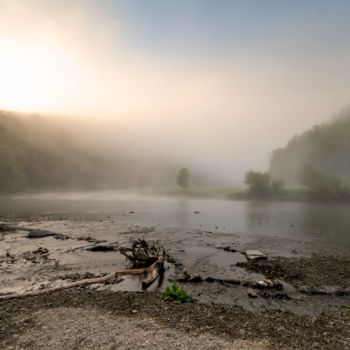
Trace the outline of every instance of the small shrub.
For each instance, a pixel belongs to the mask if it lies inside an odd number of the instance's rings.
[[[273,179],[269,173],[265,173],[249,170],[245,175],[244,181],[249,187],[250,192],[256,197],[260,197],[277,196],[281,195],[283,188],[283,182],[280,180]]]
[[[178,303],[180,304],[188,302],[192,302],[194,301],[187,293],[184,289],[183,287],[178,287],[175,283],[165,289],[167,290],[161,294],[161,298],[164,300],[173,300]]]

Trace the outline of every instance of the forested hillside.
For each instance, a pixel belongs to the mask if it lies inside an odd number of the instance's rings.
[[[164,164],[153,162],[149,159],[136,161],[118,149],[108,149],[105,155],[101,147],[94,149],[94,143],[90,141],[84,144],[78,140],[79,130],[70,130],[59,126],[49,119],[34,115],[25,115],[0,110],[0,192],[10,192],[26,190],[93,189],[116,188],[147,185],[156,179],[161,182],[171,181],[176,168],[172,168]]]
[[[273,177],[284,181],[286,185],[299,185],[302,170],[308,167],[328,176],[334,176],[340,179],[346,183],[350,183],[350,106],[342,111],[339,115],[335,116],[330,122],[315,126],[303,133],[295,136],[289,141],[286,147],[277,149],[272,153],[270,167],[270,172]]]

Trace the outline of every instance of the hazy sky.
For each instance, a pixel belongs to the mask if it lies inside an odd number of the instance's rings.
[[[269,152],[277,147],[283,146],[290,137],[316,123],[326,120],[350,102],[350,0],[273,0],[210,1],[188,0],[146,0],[142,1],[82,0],[0,0],[0,108],[30,112],[55,113],[73,118],[92,118],[98,120],[100,125],[111,123],[134,151],[147,150],[182,161],[184,166],[204,169],[212,173],[219,173],[222,179],[236,184],[248,168],[267,169]]]

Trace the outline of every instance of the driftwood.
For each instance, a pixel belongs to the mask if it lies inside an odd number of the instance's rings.
[[[132,243],[132,248],[126,247],[121,247],[118,249],[121,254],[125,256],[128,260],[132,262],[136,265],[148,265],[152,263],[157,260],[158,256],[162,255],[166,259],[167,255],[164,248],[156,244],[150,244],[146,241],[142,239],[138,239]]]
[[[142,289],[147,289],[158,277],[160,272],[162,271],[163,267],[163,263],[159,264],[157,264],[152,271],[152,273],[150,277],[146,279],[142,282]]]
[[[159,256],[157,260],[150,266],[145,268],[134,269],[118,271],[112,273],[105,276],[77,281],[61,286],[37,291],[27,292],[16,294],[4,295],[0,296],[0,300],[4,300],[15,299],[26,297],[43,295],[53,293],[59,291],[76,287],[84,285],[87,285],[99,283],[103,283],[107,281],[121,276],[130,275],[138,275],[150,272],[152,272],[152,276],[144,281],[143,281],[142,285],[143,289],[149,287],[155,280],[159,275],[159,271],[162,269],[164,261],[164,256]]]
[[[49,231],[48,230],[36,229],[7,224],[5,223],[0,223],[0,232],[15,231],[24,231],[28,232],[27,238],[33,239],[34,238],[42,238],[46,237],[51,236],[57,239],[62,239],[62,240],[67,238],[66,236],[60,233]]]

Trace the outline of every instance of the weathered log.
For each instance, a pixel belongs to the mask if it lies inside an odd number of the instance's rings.
[[[158,259],[153,265],[154,265],[151,276],[143,281],[142,284],[142,289],[147,289],[159,276],[160,271],[163,269],[163,261],[160,262]]]
[[[4,300],[15,299],[26,297],[43,295],[84,285],[87,285],[99,283],[103,283],[107,281],[121,276],[130,275],[137,275],[147,273],[152,271],[152,276],[154,270],[157,270],[157,275],[160,268],[163,266],[164,258],[163,256],[159,256],[156,262],[150,266],[146,268],[134,269],[118,271],[112,273],[105,276],[77,281],[61,286],[37,291],[27,292],[16,294],[4,295],[0,296],[0,300]],[[148,286],[156,279],[154,278],[152,282]]]

